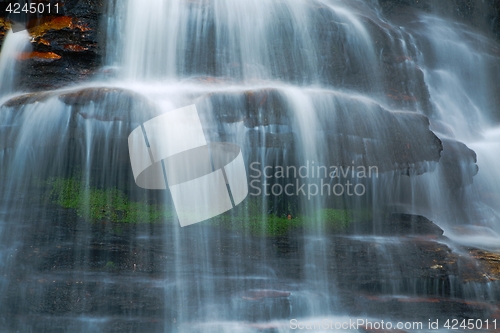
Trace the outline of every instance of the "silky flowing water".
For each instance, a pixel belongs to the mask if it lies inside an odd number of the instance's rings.
[[[408,238],[376,235],[389,212],[424,215],[444,230],[445,240],[435,240],[461,254],[465,245],[495,251],[500,250],[500,173],[498,169],[500,142],[496,79],[500,71],[498,42],[458,22],[419,12],[401,22],[385,17],[376,1],[292,0],[155,0],[147,3],[131,0],[109,6],[106,65],[114,71],[115,77],[48,93],[43,102],[27,103],[17,109],[5,103],[0,110],[0,181],[0,294],[0,310],[18,314],[14,319],[2,315],[0,320],[21,332],[152,332],[289,332],[291,318],[313,324],[326,319],[341,322],[362,318],[377,321],[423,321],[423,332],[428,330],[428,319],[443,318],[453,313],[427,311],[425,302],[388,314],[377,312],[377,305],[355,312],[350,301],[372,295],[366,302],[443,297],[495,305],[499,297],[497,281],[462,283],[458,280],[408,278],[398,270],[407,258]],[[105,244],[121,245],[119,231],[105,223],[101,228],[41,197],[37,191],[47,180],[70,175],[99,188],[117,188],[133,199],[146,198],[174,210],[169,193],[138,189],[131,178],[129,157],[120,140],[142,123],[154,116],[196,103],[208,142],[234,142],[242,148],[248,176],[256,175],[249,165],[257,161],[260,166],[295,165],[376,165],[381,173],[363,181],[367,193],[336,200],[326,196],[298,197],[251,195],[246,199],[261,202],[259,216],[266,224],[270,213],[308,216],[309,229],[296,232],[282,256],[265,236],[253,234],[250,227],[256,213],[249,209],[237,218],[244,227],[231,232],[204,222],[181,228],[173,216],[159,225],[143,224],[128,243],[130,257],[140,256],[125,273],[113,268],[113,257],[103,257]],[[62,266],[28,266],[16,252],[18,248],[32,246],[34,255],[38,239],[25,229],[35,220],[41,228],[57,221],[58,231],[50,240],[66,249]],[[422,116],[428,117],[431,130],[444,142],[440,160],[414,158],[415,162],[399,166],[392,160],[394,132],[414,146],[422,145]],[[332,236],[318,210],[331,207],[369,213],[374,234]],[[8,33],[0,58],[0,95],[2,104],[16,94],[8,82],[17,79],[13,60],[25,51],[28,35]],[[373,294],[361,290],[358,297],[343,288],[352,276],[345,262],[357,263],[363,254],[359,249],[370,248],[370,273],[386,283]],[[140,96],[138,103],[119,95],[86,102],[67,102],[72,91],[92,87],[121,88]],[[53,302],[52,312],[28,313],[22,309],[32,306],[22,294],[40,303]],[[153,274],[140,274],[149,264],[163,261],[161,269]],[[56,305],[63,299],[78,309],[67,313]],[[360,141],[372,150],[371,160],[357,148]],[[58,294],[51,285],[70,283],[65,294]],[[384,62],[395,62],[393,77],[385,73]],[[359,332],[364,330],[318,328],[314,331]],[[350,249],[344,258],[332,254],[341,249],[340,242]],[[22,282],[9,273],[15,267],[22,269]],[[156,243],[156,252],[144,253],[145,243]],[[106,307],[89,301],[92,297],[109,300]],[[470,158],[463,143],[477,154],[477,162]],[[137,322],[136,326],[120,329],[120,322]],[[161,300],[134,307],[142,299],[157,299]],[[99,271],[96,262],[111,269]],[[448,151],[460,152],[446,160]],[[130,303],[116,295],[124,292]],[[93,236],[98,228],[105,236]],[[16,296],[8,293],[16,285]],[[266,180],[263,174],[252,179]]]

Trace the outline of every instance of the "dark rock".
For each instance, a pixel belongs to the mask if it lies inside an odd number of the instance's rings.
[[[455,134],[453,128],[442,121],[437,120],[433,118],[430,125],[430,129],[435,133],[443,135],[446,137],[454,138]]]
[[[67,105],[72,106],[83,118],[87,119],[92,118],[103,121],[123,121],[136,123],[148,121],[156,108],[153,103],[140,94],[125,89],[108,87],[93,87],[91,88],[85,88],[63,93],[59,95],[59,99]],[[95,106],[92,113],[87,112],[83,109],[91,104]]]
[[[190,77],[184,80],[184,82],[188,82],[199,83],[216,85],[219,84],[224,84],[237,83],[233,77],[226,76],[224,77],[204,76],[193,76],[195,77]]]
[[[354,164],[367,167],[376,166],[379,172],[398,170],[404,174],[419,174],[429,171],[429,162],[435,162],[439,161],[442,148],[441,142],[429,129],[429,122],[426,117],[416,113],[390,112],[374,104],[370,109],[354,103],[344,108],[335,108],[336,112],[331,113],[328,121],[322,121],[329,144],[330,142],[328,158],[333,164],[346,166]]]
[[[52,128],[38,135],[33,135],[24,143],[31,147],[37,147],[38,154],[45,157],[32,163],[38,167],[32,172],[39,173],[48,172],[43,177],[49,177],[48,174],[59,177],[71,177],[75,169],[86,164],[99,175],[93,178],[96,183],[118,186],[123,189],[132,188],[135,183],[131,171],[128,144],[128,137],[131,131],[144,122],[159,114],[155,105],[143,96],[124,89],[101,87],[27,94],[13,98],[0,107],[0,112],[12,114],[4,118],[10,120],[3,124],[0,133],[0,149],[8,152],[4,160],[7,164],[12,156],[7,148],[15,147],[23,134],[21,130],[25,124],[26,111],[42,110],[48,102],[60,111],[54,123],[62,126],[57,129]],[[118,174],[121,180],[115,185],[110,184],[116,180]]]
[[[258,126],[264,126],[272,124],[279,124],[286,125],[290,124],[292,117],[290,113],[290,107],[288,107],[285,99],[278,89],[265,89],[261,90],[248,91],[244,93],[247,102],[246,113],[244,120],[245,126],[250,128]]]
[[[246,139],[248,144],[248,146],[257,148],[260,147],[270,148],[289,149],[294,149],[295,145],[295,137],[293,133],[277,133],[277,134],[265,132],[263,133],[259,131],[247,131]]]
[[[379,223],[373,224],[351,224],[349,233],[362,234],[368,234],[390,236],[400,236],[423,235],[434,237],[442,236],[444,232],[441,228],[425,217],[423,216],[407,214],[392,214]]]
[[[268,298],[276,298],[289,297],[291,293],[287,291],[271,290],[250,290],[245,292],[244,292],[241,297],[246,300],[256,301]]]
[[[388,233],[393,233],[393,235],[430,235],[439,236],[443,235],[444,231],[438,226],[424,216],[413,215],[407,214],[393,214],[388,220],[386,225]]]
[[[48,91],[50,92],[40,92],[23,94],[12,98],[6,101],[1,107],[18,108],[31,104],[36,103],[43,102],[57,94],[54,92]]]
[[[313,41],[319,49],[316,60],[321,74],[320,79],[325,86],[340,87],[347,89],[361,91],[378,91],[378,80],[376,70],[359,50],[359,41],[351,39],[351,32],[346,27],[345,18],[339,15],[323,4],[315,3],[309,14],[311,18],[311,22],[315,22],[311,29],[314,32],[313,37]]]
[[[494,315],[495,305],[461,299],[468,291],[469,282],[476,282],[475,289],[487,288],[492,296],[499,289],[482,275],[487,271],[475,259],[457,254],[444,244],[428,239],[410,237],[379,239],[364,237],[333,236],[322,253],[311,251],[301,234],[288,235],[285,243],[282,238],[267,238],[231,232],[202,224],[176,235],[174,231],[175,220],[154,224],[115,223],[107,221],[90,223],[77,216],[74,210],[60,208],[36,197],[30,204],[30,209],[13,218],[7,227],[10,236],[14,230],[23,236],[12,240],[4,234],[2,244],[9,247],[15,242],[15,257],[23,264],[15,265],[2,276],[7,282],[1,306],[5,328],[14,331],[27,327],[49,332],[62,332],[87,323],[73,320],[75,316],[96,320],[93,327],[112,332],[125,328],[140,332],[138,322],[154,332],[175,331],[179,308],[197,316],[200,303],[216,301],[235,313],[229,313],[254,328],[264,328],[278,319],[293,318],[315,294],[300,299],[306,268],[316,254],[324,263],[327,255],[329,281],[337,293],[343,309],[352,315],[379,316],[386,318],[440,318],[452,315],[480,318]],[[207,237],[206,249],[216,274],[199,279],[199,252],[190,244],[199,239],[200,232]],[[172,269],[181,259],[184,276],[179,278]],[[492,254],[471,252],[475,256],[488,259]],[[235,274],[245,274],[244,279],[234,279]],[[184,292],[182,301],[177,298],[180,289]],[[307,258],[300,256],[309,250]]]
[[[27,105],[37,103],[42,103],[47,101],[51,98],[56,97],[65,104],[72,107],[73,113],[78,114],[85,119],[94,119],[102,121],[123,121],[130,124],[141,123],[151,118],[155,113],[156,108],[153,103],[141,95],[132,91],[120,88],[104,87],[92,87],[72,90],[39,92],[23,94],[12,98],[6,101],[1,107],[11,108],[18,110]],[[91,104],[95,108],[88,108]],[[136,112],[141,109],[144,112]]]
[[[281,124],[285,125],[291,124],[293,117],[289,110],[291,109],[287,102],[283,92],[275,88],[263,88],[265,89],[251,90],[233,93],[229,92],[215,93],[200,98],[197,102],[201,105],[202,109],[209,107],[212,111],[212,115],[216,120],[228,123],[243,121],[246,127],[251,128],[259,126],[263,126]]]
[[[429,237],[394,237],[380,238],[371,236],[333,237],[331,249],[332,263],[331,270],[337,277],[337,282],[340,288],[346,291],[364,291],[376,294],[383,293],[389,290],[396,294],[411,294],[440,296],[454,294],[457,298],[467,295],[467,288],[462,284],[472,280],[484,283],[490,281],[483,276],[483,268],[475,266],[475,261],[469,257],[463,257],[454,252],[445,244],[436,241]],[[396,289],[386,289],[390,280]]]
[[[365,18],[364,22],[368,29],[375,49],[375,53],[379,55],[380,76],[383,89],[381,93],[383,94],[388,105],[392,108],[398,110],[416,111],[419,110],[428,116],[432,116],[434,112],[428,88],[425,82],[423,73],[416,63],[416,60],[419,55],[419,51],[411,40],[408,40],[409,36],[401,32],[398,28],[381,21],[377,17]],[[404,39],[404,43],[400,43],[400,39]]]
[[[443,150],[441,154],[441,158],[440,163],[443,175],[449,189],[455,189],[472,184],[473,182],[473,177],[477,174],[479,169],[476,163],[477,159],[476,153],[464,144],[460,142],[449,139],[443,139]]]
[[[32,37],[32,52],[21,56],[19,62],[19,75],[16,84],[17,88],[28,90],[47,90],[75,84],[89,79],[97,73],[105,50],[104,27],[99,24],[101,16],[104,12],[104,0],[61,0],[59,4],[60,10],[59,14],[45,15],[30,20],[27,25],[28,31]],[[9,27],[4,18],[0,18],[0,40],[3,32]]]
[[[316,138],[318,149],[326,148],[326,153],[321,154],[325,165],[349,166],[353,163],[358,166],[376,166],[379,172],[398,170],[404,174],[420,174],[430,171],[430,163],[439,161],[442,148],[441,141],[429,129],[429,119],[422,115],[410,112],[391,112],[374,103],[368,103],[346,95],[325,92],[310,96],[326,103],[317,105],[314,116],[318,118],[318,132],[307,134]],[[243,121],[246,127],[263,127],[264,131],[247,132],[247,139],[250,146],[287,149],[299,149],[301,123],[294,110],[298,106],[290,105],[290,100],[284,91],[269,88],[238,93],[213,93],[198,100],[203,114],[210,110],[214,119],[226,123]],[[279,125],[282,129],[277,133],[271,132],[269,125]],[[224,132],[223,127],[217,127],[218,132]]]
[[[227,123],[233,123],[242,121],[245,119],[247,104],[247,99],[245,94],[224,92],[225,93],[213,93],[199,98],[196,102],[202,112],[201,111],[199,116],[211,118],[218,122]]]
[[[457,318],[460,322],[465,319],[480,319],[485,320],[496,314],[497,307],[486,302],[474,301],[467,301],[458,299],[439,297],[389,296],[383,296],[365,295],[361,294],[355,301],[355,312],[361,315],[367,312],[376,314],[385,318],[404,318],[407,320],[417,320],[417,318],[432,318],[432,321],[439,320],[440,327],[450,318],[442,315],[442,309],[446,308],[452,315],[453,318]],[[423,321],[421,326],[414,326],[407,332],[420,331],[423,326],[424,331],[428,326],[428,321]],[[372,333],[389,332],[382,330],[365,330],[365,332],[374,332]],[[405,332],[407,331],[390,330],[390,332]]]

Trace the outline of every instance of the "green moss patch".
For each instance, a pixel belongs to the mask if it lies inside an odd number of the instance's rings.
[[[130,201],[124,193],[116,188],[106,189],[99,189],[92,186],[78,178],[53,178],[47,182],[50,186],[49,198],[53,202],[65,208],[75,209],[78,215],[92,222],[105,220],[124,223],[151,223],[175,219],[175,213],[173,209],[169,209],[164,205],[150,204],[145,200],[140,202]],[[320,227],[327,232],[339,232],[345,230],[355,221],[365,221],[371,218],[371,213],[340,209],[321,209],[309,215],[303,215],[290,217],[268,214],[260,200],[249,198],[233,209],[208,221],[204,222],[214,226],[236,231],[248,232],[255,235],[270,236],[277,236],[284,235],[291,231],[301,229],[306,230]]]
[[[51,188],[49,195],[51,201],[65,208],[75,209],[78,215],[92,222],[104,220],[108,220],[113,222],[132,223],[146,223],[157,222],[174,217],[174,214],[163,206],[154,204],[150,204],[145,201],[141,202],[130,201],[124,193],[116,188],[106,189],[100,189],[89,186],[89,184],[77,178],[54,178],[47,181]]]
[[[320,226],[326,231],[331,232],[338,232],[346,229],[351,223],[360,219],[368,219],[372,216],[366,212],[362,214],[353,211],[342,209],[320,209],[310,216],[302,215],[289,218],[286,216],[277,216],[273,214],[267,214],[263,208],[254,200],[248,199],[234,209],[210,220],[212,225],[238,231],[248,231],[253,234],[267,236],[279,236],[284,235],[293,230],[302,229],[308,230]]]

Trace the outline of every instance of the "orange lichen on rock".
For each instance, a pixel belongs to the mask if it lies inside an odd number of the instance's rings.
[[[8,31],[10,28],[11,30],[11,23],[10,21],[0,17],[0,32],[1,30]]]
[[[25,53],[21,53],[18,57],[19,60],[37,59],[46,60],[57,60],[61,58],[61,56],[55,53],[51,52],[23,52]]]
[[[64,49],[70,51],[76,52],[80,52],[88,50],[88,48],[80,45],[74,44],[68,44],[64,46]]]
[[[470,249],[470,253],[472,257],[480,261],[484,265],[486,269],[485,276],[490,280],[500,280],[500,254],[477,249]]]
[[[40,38],[36,41],[40,44],[41,44],[45,45],[50,46],[50,42],[48,40],[41,38]]]
[[[30,21],[28,25],[30,27],[28,30],[31,35],[36,38],[43,36],[46,33],[51,30],[60,30],[65,28],[74,29],[78,29],[81,31],[87,31],[91,29],[86,25],[74,22],[73,17],[63,16],[59,16],[57,17],[47,17],[40,19]]]
[[[77,29],[78,29],[83,32],[92,30],[88,25],[88,23],[83,23],[83,24],[80,22],[74,22],[72,28]]]
[[[7,20],[4,18],[0,18],[0,41],[2,41],[7,33],[10,28],[11,30],[11,22]]]

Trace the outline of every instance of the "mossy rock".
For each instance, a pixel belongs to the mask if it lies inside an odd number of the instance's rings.
[[[64,208],[75,209],[78,215],[91,222],[104,221],[109,221],[117,223],[153,223],[175,219],[175,213],[173,209],[163,205],[149,203],[145,200],[138,202],[130,200],[125,193],[115,188],[101,189],[91,186],[85,181],[78,177],[71,178],[52,178],[47,183],[50,187],[48,194],[49,200]],[[370,219],[372,215],[343,209],[321,209],[311,214],[295,216],[288,215],[280,216],[266,212],[261,202],[256,199],[249,198],[234,209],[207,221],[211,226],[236,231],[244,231],[254,235],[267,236],[283,236],[290,232],[302,230],[308,231],[319,227],[326,232],[341,232],[347,229],[353,221]]]
[[[355,212],[351,210],[326,208],[317,210],[313,213],[295,216],[288,215],[278,216],[274,214],[268,214],[262,204],[255,199],[248,198],[244,203],[234,209],[216,217],[210,220],[211,225],[237,231],[244,231],[255,235],[276,237],[274,236],[283,236],[291,232],[308,231],[320,228],[326,232],[332,233],[343,232],[354,222],[360,220],[370,219],[372,215],[365,212]]]
[[[126,195],[121,191],[115,188],[107,189],[99,189],[95,187],[91,187],[88,183],[78,178],[54,178],[47,181],[51,188],[49,195],[51,201],[65,208],[75,209],[78,215],[92,222],[107,220],[112,222],[131,223],[154,223],[174,218],[174,212],[163,205],[152,204],[145,201],[138,202],[130,201]]]

